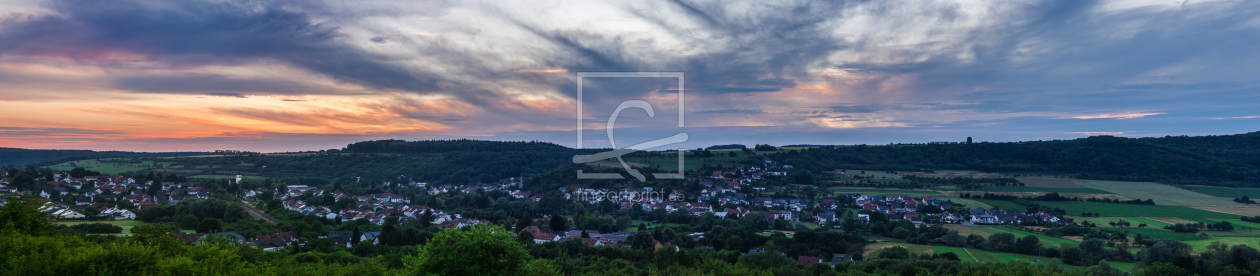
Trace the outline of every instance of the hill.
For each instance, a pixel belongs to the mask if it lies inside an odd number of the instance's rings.
[[[813,171],[824,171],[845,168],[853,169],[914,171],[921,170],[976,170],[985,172],[1065,174],[1085,179],[1158,182],[1172,184],[1187,184],[1221,186],[1254,186],[1260,184],[1260,159],[1254,149],[1260,144],[1260,133],[1249,133],[1228,136],[1138,138],[1099,136],[1063,141],[1015,142],[1011,143],[904,144],[881,146],[828,146],[795,151],[784,151],[769,156],[777,161]]]

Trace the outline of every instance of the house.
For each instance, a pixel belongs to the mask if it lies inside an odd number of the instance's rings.
[[[981,214],[977,215],[973,215],[971,221],[972,223],[985,224],[997,224],[998,222],[997,218],[991,215]]]
[[[246,239],[241,235],[235,232],[231,231],[227,232],[219,232],[207,234],[197,239],[195,243],[203,243],[207,242],[211,240],[223,240],[234,243],[245,243]]]
[[[377,239],[381,232],[365,232],[361,234],[360,240],[361,242],[366,241],[371,241],[374,245],[380,243]]]
[[[844,262],[854,262],[853,258],[849,257],[841,257],[837,256],[832,258],[831,265],[834,266]]]
[[[545,233],[535,233],[533,239],[536,244],[540,244],[548,242],[560,241],[561,240],[559,236],[555,234]]]
[[[807,256],[799,256],[797,262],[803,265],[808,265],[822,262],[821,258],[817,257]]]
[[[102,216],[106,216],[112,220],[132,220],[136,218],[136,214],[130,210],[122,209],[115,207],[111,207],[109,208],[105,208],[100,210],[99,214]]]
[[[770,220],[780,219],[792,221],[792,215],[790,211],[782,210],[771,210],[767,212]]]
[[[51,215],[63,218],[83,218],[86,216],[81,213],[68,209],[60,209],[50,213]]]

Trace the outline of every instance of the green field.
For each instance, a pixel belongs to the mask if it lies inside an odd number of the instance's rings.
[[[1130,223],[1130,228],[1135,228],[1144,223],[1149,228],[1163,228],[1169,224],[1149,219],[1137,217],[1086,217],[1070,216],[1079,223],[1081,221],[1088,221],[1097,225],[1101,228],[1113,228],[1108,222],[1126,221]]]
[[[901,246],[916,254],[942,254],[951,252],[958,256],[963,263],[1003,263],[1011,261],[1021,261],[1030,263],[1041,262],[1049,262],[1053,259],[1042,257],[1010,253],[992,252],[971,248],[967,248],[943,246],[934,246],[910,244],[893,242],[881,242],[871,245],[883,248],[895,246]],[[1133,267],[1133,263],[1125,263],[1113,262],[1112,265],[1126,272],[1132,271]],[[1077,266],[1064,265],[1064,267],[1070,270],[1079,271],[1085,268]],[[868,257],[874,257],[876,251],[868,253]]]
[[[128,158],[111,158],[109,159],[101,159],[81,160],[63,163],[45,167],[56,170],[68,171],[78,167],[82,167],[88,170],[99,172],[103,174],[114,175],[125,172],[134,172],[153,168],[155,162],[151,161],[143,161],[135,162]],[[156,162],[157,165],[166,166],[173,164],[173,162]]]
[[[1185,242],[1186,241],[1193,241],[1210,239],[1207,237],[1199,236],[1198,234],[1178,233],[1162,229],[1151,229],[1149,228],[1145,229],[1127,228],[1121,230],[1128,231],[1129,238],[1133,238],[1135,235],[1140,234],[1147,237],[1151,237],[1157,240],[1171,239]]]
[[[947,201],[951,201],[958,204],[966,205],[967,208],[974,209],[991,209],[992,206],[977,200],[957,198],[958,197],[937,197],[937,199],[943,202]]]
[[[1260,237],[1212,237],[1204,240],[1186,241],[1183,242],[1193,247],[1194,250],[1203,251],[1214,242],[1221,242],[1231,247],[1235,245],[1239,245],[1256,246],[1257,243],[1260,243]]]
[[[1075,183],[1088,187],[1106,191],[1132,199],[1152,199],[1156,204],[1163,205],[1194,206],[1241,206],[1241,204],[1200,193],[1182,189],[1172,186],[1149,182],[1102,181],[1098,180],[1074,180]]]
[[[839,194],[860,194],[876,196],[895,196],[904,195],[918,198],[926,196],[933,197],[944,196],[941,193],[930,190],[914,190],[892,189],[878,189],[856,188],[832,188],[828,191]]]
[[[901,175],[897,174],[893,174],[882,171],[868,170],[864,170],[844,169],[844,176],[860,176],[867,179],[902,179]],[[836,170],[836,172],[840,172],[843,170]]]
[[[1101,190],[1089,188],[1047,188],[1039,187],[1017,186],[984,186],[982,190],[949,189],[942,189],[942,191],[951,191],[968,192],[972,194],[990,192],[1044,192],[1048,193],[1055,192],[1063,194],[1068,193],[1091,194],[1110,194],[1109,192]]]
[[[81,224],[102,223],[123,227],[123,234],[129,235],[131,229],[137,226],[140,226],[145,224],[144,222],[137,220],[118,220],[116,221],[63,221],[58,223],[63,225],[70,226]]]
[[[1197,190],[1196,192],[1217,197],[1223,197],[1236,198],[1244,196],[1247,196],[1251,198],[1260,198],[1260,189],[1254,188],[1235,188],[1219,187],[1207,186],[1187,185],[1185,187]]]
[[[1213,212],[1180,206],[1144,205],[1073,201],[1068,202],[1037,201],[1042,206],[1065,209],[1068,216],[1076,216],[1083,212],[1097,213],[1104,217],[1168,217],[1205,222],[1209,219],[1225,219],[1238,218],[1238,215]]]
[[[973,200],[993,207],[1000,208],[1000,210],[1026,210],[1027,207],[1017,204],[1011,201],[1005,200],[991,200],[977,199],[973,199]]]

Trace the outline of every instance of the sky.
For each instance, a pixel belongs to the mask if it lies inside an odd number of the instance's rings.
[[[383,139],[466,139],[551,142],[575,148],[581,131],[583,147],[609,148],[608,120],[624,101],[643,101],[654,111],[628,107],[619,113],[613,128],[617,148],[687,132],[688,141],[659,148],[696,148],[719,144],[826,145],[909,143],[974,140],[995,142],[1068,139],[1099,135],[1138,137],[1237,134],[1260,129],[1260,1],[679,1],[655,0],[609,1],[248,1],[218,0],[18,1],[0,1],[0,147],[145,151],[203,151],[223,149],[277,152],[340,148],[355,141]],[[583,72],[678,72],[684,77],[594,78],[578,77]]]

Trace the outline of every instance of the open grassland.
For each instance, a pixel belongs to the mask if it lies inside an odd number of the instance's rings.
[[[946,228],[958,231],[960,235],[966,236],[974,234],[987,238],[992,234],[1001,233],[1011,233],[1017,238],[1022,238],[1026,236],[1036,236],[1044,246],[1051,247],[1056,247],[1064,243],[1076,246],[1080,242],[1070,239],[1046,236],[1041,234],[1024,231],[1004,226],[974,226],[952,225],[947,225]]]
[[[1001,210],[1026,210],[1026,207],[1007,200],[992,200],[976,199],[972,200],[994,207],[998,208]]]
[[[1206,251],[1208,246],[1215,242],[1220,242],[1231,247],[1235,245],[1245,245],[1255,247],[1260,241],[1260,237],[1212,237],[1204,240],[1186,241],[1182,242],[1191,246],[1196,251]]]
[[[958,197],[950,197],[940,198],[936,198],[942,202],[951,201],[956,204],[960,204],[964,205],[968,208],[973,209],[988,209],[992,208],[992,206],[984,203],[977,200],[957,198]]]
[[[1133,199],[1152,199],[1156,204],[1163,205],[1190,206],[1241,206],[1241,204],[1200,193],[1182,189],[1172,186],[1149,182],[1102,181],[1098,180],[1075,180],[1076,183],[1089,187],[1106,191]]]
[[[1218,197],[1239,198],[1237,197],[1247,196],[1251,198],[1260,198],[1260,189],[1254,188],[1234,188],[1220,187],[1206,186],[1188,185],[1184,187],[1196,190],[1196,192],[1212,196]]]
[[[1101,228],[1114,228],[1109,222],[1117,222],[1124,221],[1130,223],[1129,228],[1135,228],[1142,224],[1147,224],[1147,228],[1162,228],[1170,224],[1150,219],[1137,217],[1087,217],[1069,216],[1077,222],[1088,221],[1097,225]]]
[[[142,221],[136,220],[118,220],[116,221],[63,221],[58,223],[63,225],[70,226],[82,224],[102,223],[123,227],[123,234],[129,234],[131,229],[137,226],[140,226],[146,224]]]
[[[1213,222],[1226,221],[1230,222],[1236,229],[1241,230],[1260,230],[1260,223],[1256,223],[1243,221],[1239,219],[1210,219],[1209,222]]]
[[[960,177],[983,178],[991,178],[1006,177],[1005,175],[994,173],[986,173],[977,171],[957,170],[937,170],[930,173],[925,172],[905,171],[899,171],[898,175],[914,175],[924,177],[938,177],[947,178]]]
[[[111,158],[107,159],[97,159],[72,161],[45,167],[56,170],[68,171],[78,167],[82,167],[88,170],[99,172],[103,174],[116,175],[126,172],[133,172],[160,167],[164,167],[173,164],[172,162],[134,161],[129,158]]]
[[[839,194],[860,194],[876,196],[894,196],[905,195],[918,198],[924,196],[933,197],[940,196],[943,194],[930,190],[920,190],[898,189],[879,189],[871,188],[849,187],[845,187],[841,188],[833,188],[829,189],[832,193]]]
[[[976,194],[1000,192],[1036,192],[1049,193],[1054,192],[1062,194],[1072,193],[1083,194],[1110,194],[1110,192],[1091,188],[1051,188],[1024,186],[985,186],[980,190],[948,189],[942,189],[942,191],[955,191]]]
[[[1053,259],[1042,257],[1009,253],[993,252],[970,248],[954,247],[934,245],[921,245],[892,242],[881,242],[873,244],[867,246],[864,251],[865,257],[876,257],[878,251],[888,248],[898,246],[905,248],[909,251],[916,254],[942,254],[951,252],[958,256],[961,261],[965,263],[1005,263],[1011,261],[1021,261],[1030,263],[1041,262],[1049,262]],[[1112,263],[1113,266],[1127,272],[1131,271],[1133,267],[1133,263]],[[1065,265],[1063,267],[1073,271],[1083,271],[1084,267]]]
[[[1156,240],[1172,239],[1185,242],[1186,241],[1193,241],[1210,239],[1208,237],[1204,237],[1197,234],[1179,233],[1174,232],[1162,229],[1152,229],[1148,228],[1144,229],[1131,228],[1121,229],[1128,232],[1128,236],[1130,239],[1134,238],[1137,234],[1141,234],[1142,236],[1151,237]]]
[[[1085,212],[1098,214],[1103,217],[1145,217],[1163,221],[1158,218],[1181,218],[1193,221],[1204,221],[1215,218],[1220,219],[1237,218],[1237,215],[1215,212],[1180,206],[1148,205],[1071,201],[1060,202],[1038,201],[1037,203],[1045,207],[1060,208],[1064,209],[1068,215],[1077,215]]]
[[[1088,188],[1067,179],[1049,178],[1018,178],[1017,180],[1029,187],[1046,188]]]
[[[1251,206],[1192,206],[1193,208],[1215,212],[1226,213],[1235,215],[1240,216],[1260,216],[1260,206],[1249,205]]]

